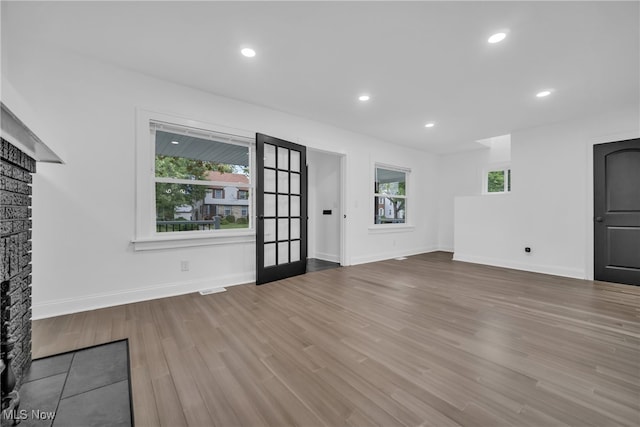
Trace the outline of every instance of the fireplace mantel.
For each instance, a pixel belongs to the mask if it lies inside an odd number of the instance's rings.
[[[26,154],[37,162],[58,163],[64,163],[60,157],[52,150],[22,121],[14,114],[4,102],[0,102],[1,108],[1,114],[0,118],[2,138],[6,140]]]

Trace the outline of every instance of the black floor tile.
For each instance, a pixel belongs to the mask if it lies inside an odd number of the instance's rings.
[[[59,404],[57,414],[53,424],[54,427],[81,426],[85,427],[96,426],[131,426],[131,416],[129,412],[129,382],[125,380],[86,392],[62,399]]]
[[[110,343],[33,361],[30,369],[20,390],[21,404],[17,415],[20,419],[20,427],[50,427],[52,423],[56,426],[130,426],[133,422],[129,388],[130,381],[129,374],[128,345],[126,340]],[[3,415],[2,426],[6,422]]]
[[[47,412],[51,413],[55,412],[60,398],[67,374],[66,371],[61,374],[50,376],[25,383],[20,387],[20,410],[24,410],[26,419],[22,420],[19,425],[23,427],[38,426],[38,427],[51,425],[52,420],[40,420],[33,417],[32,411],[39,411],[43,413]]]
[[[67,381],[62,396],[64,398],[88,391],[93,389],[125,380],[128,378],[127,346],[125,341],[120,341],[112,344],[90,348],[76,352],[72,362]]]
[[[24,379],[25,383],[61,373],[66,373],[69,369],[70,364],[73,357],[73,353],[68,353],[60,355],[32,361],[31,365]]]

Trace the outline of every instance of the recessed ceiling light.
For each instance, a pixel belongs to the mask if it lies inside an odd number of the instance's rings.
[[[492,44],[500,42],[506,38],[507,34],[504,32],[500,32],[492,35],[488,38],[488,43],[492,43]]]
[[[171,141],[171,144],[177,145],[181,142],[178,141]]]
[[[426,124],[425,125],[426,128],[431,128],[435,126],[435,123],[431,122],[430,122]]]
[[[545,90],[541,91],[536,94],[536,97],[540,98],[548,96],[552,93],[552,90],[546,89],[548,90]]]
[[[366,101],[370,100],[370,96],[368,95],[362,95],[357,98],[361,101]]]
[[[246,57],[254,57],[256,54],[255,50],[254,50],[250,48],[243,48],[241,51],[242,55],[243,55]]]

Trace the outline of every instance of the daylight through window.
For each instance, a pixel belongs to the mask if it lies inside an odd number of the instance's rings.
[[[486,178],[486,193],[503,193],[511,191],[511,171],[509,168],[488,171]]]
[[[251,210],[250,145],[246,142],[228,135],[158,123],[151,123],[152,135],[155,140],[155,202],[156,232],[209,231],[231,229],[246,229],[251,226],[250,215]]]
[[[380,166],[375,166],[375,172],[374,195],[374,224],[402,224],[406,223],[407,213],[407,195],[406,186],[408,174],[408,170],[403,170]]]

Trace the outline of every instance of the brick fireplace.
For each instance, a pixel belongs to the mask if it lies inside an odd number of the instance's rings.
[[[0,169],[0,256],[3,261],[0,265],[1,311],[0,339],[1,343],[0,351],[5,368],[2,374],[2,405],[3,409],[9,406],[13,397],[7,394],[20,387],[23,377],[31,362],[31,191],[32,175],[35,171],[35,160],[7,141],[1,138]]]
[[[19,403],[19,390],[31,362],[31,293],[32,275],[31,252],[32,224],[31,219],[32,177],[36,170],[36,161],[62,163],[59,157],[44,144],[5,104],[4,98],[1,103],[0,168],[0,262],[0,360],[2,412],[16,410]],[[9,84],[4,84],[4,94],[9,98],[18,99]],[[21,111],[26,112],[26,107],[19,102],[14,103]]]

